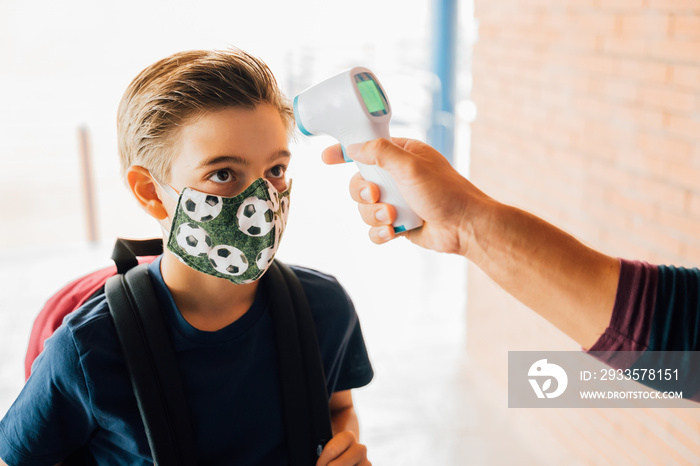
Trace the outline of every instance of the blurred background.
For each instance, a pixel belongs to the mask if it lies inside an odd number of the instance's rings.
[[[700,265],[700,3],[696,0],[449,0],[323,2],[319,0],[253,2],[125,0],[118,2],[0,0],[0,198],[4,209],[0,219],[0,415],[6,411],[22,388],[24,355],[33,319],[47,298],[71,279],[108,264],[114,237],[147,238],[161,235],[158,225],[136,206],[120,177],[116,148],[115,110],[127,85],[144,67],[176,51],[238,46],[266,60],[287,96],[354,65],[372,68],[385,87],[393,108],[392,135],[428,140],[489,195],[536,213],[597,248],[613,255],[679,265]],[[377,376],[354,396],[370,458],[377,465],[554,464],[700,464],[700,415],[694,409],[508,410],[506,368],[508,350],[578,350],[575,343],[506,295],[463,259],[419,250],[403,239],[381,246],[373,245],[346,190],[354,165],[327,167],[319,160],[322,149],[335,142],[326,137],[298,137],[292,145],[294,194],[288,229],[278,257],[337,276],[355,301]]]

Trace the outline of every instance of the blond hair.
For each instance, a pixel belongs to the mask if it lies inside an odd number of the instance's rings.
[[[123,175],[133,165],[143,166],[162,181],[168,181],[170,174],[171,148],[179,127],[187,124],[205,113],[231,107],[251,109],[262,103],[269,103],[277,108],[290,135],[294,125],[294,116],[291,102],[280,92],[275,78],[264,62],[239,49],[224,51],[191,51],[178,53],[157,62],[143,70],[129,85],[119,105],[117,122],[118,148]]]

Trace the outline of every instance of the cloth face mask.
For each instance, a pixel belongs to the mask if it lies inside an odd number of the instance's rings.
[[[268,269],[278,248],[287,221],[291,186],[281,193],[267,180],[259,178],[241,193],[234,197],[223,197],[200,192],[191,188],[184,188],[178,197],[178,204],[170,228],[167,248],[185,264],[198,271],[218,277],[227,279],[236,284],[247,284],[258,280]],[[164,186],[155,181],[175,199],[178,193],[168,185]]]

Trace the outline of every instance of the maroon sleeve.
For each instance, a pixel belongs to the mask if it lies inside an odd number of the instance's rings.
[[[622,354],[612,352],[642,352],[647,350],[652,323],[652,319],[656,300],[658,273],[658,268],[645,262],[620,259],[620,274],[615,302],[609,326],[594,345],[588,350],[595,353],[597,358],[602,360],[614,367],[623,368],[629,367],[637,358],[629,353],[629,360]]]

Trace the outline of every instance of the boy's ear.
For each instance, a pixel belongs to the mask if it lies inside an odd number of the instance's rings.
[[[158,194],[157,187],[151,176],[149,171],[145,168],[140,166],[133,166],[128,169],[126,176],[129,187],[139,203],[151,216],[158,220],[162,220],[168,216],[168,213]]]

